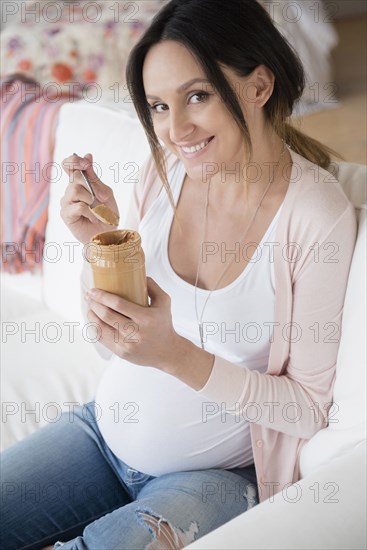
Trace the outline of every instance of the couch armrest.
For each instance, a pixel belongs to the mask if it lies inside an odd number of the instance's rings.
[[[185,548],[187,550],[235,550],[308,549],[366,549],[366,440],[349,453],[329,463],[290,487],[239,516]]]

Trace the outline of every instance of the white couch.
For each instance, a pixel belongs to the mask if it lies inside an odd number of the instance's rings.
[[[67,410],[71,403],[83,403],[92,399],[98,380],[107,364],[97,352],[93,342],[94,334],[82,317],[79,280],[83,259],[83,248],[73,237],[59,217],[59,202],[68,181],[60,167],[62,160],[74,151],[82,155],[92,151],[96,164],[100,167],[102,180],[113,187],[120,209],[122,226],[137,173],[149,152],[145,135],[130,105],[101,105],[79,102],[64,105],[60,112],[54,158],[54,175],[50,193],[49,220],[47,228],[43,275],[2,275],[2,394],[1,445],[5,448],[49,422],[57,422],[62,410]],[[355,206],[359,225],[359,233],[351,268],[345,303],[334,396],[336,406],[331,410],[329,426],[314,436],[304,447],[301,457],[302,480],[285,491],[257,506],[189,546],[190,549],[269,549],[273,548],[336,549],[366,548],[365,500],[366,412],[365,382],[366,378],[365,337],[366,331],[366,166],[341,163],[336,166],[344,191]]]

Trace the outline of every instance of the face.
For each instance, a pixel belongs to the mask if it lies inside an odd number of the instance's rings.
[[[201,180],[205,163],[212,163],[210,173],[216,172],[224,163],[228,170],[237,162],[243,162],[245,151],[243,137],[231,114],[225,106],[223,100],[208,81],[200,65],[188,49],[175,41],[166,41],[155,45],[150,49],[146,57],[143,69],[143,79],[145,92],[151,111],[155,132],[157,136],[171,152],[181,159],[190,178]],[[230,69],[226,67],[223,72],[235,90],[244,83],[246,79],[241,79]],[[253,102],[240,99],[246,119],[253,108]],[[199,149],[194,151],[192,147]]]

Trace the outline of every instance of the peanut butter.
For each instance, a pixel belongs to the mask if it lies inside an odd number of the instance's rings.
[[[145,257],[144,252],[141,246],[141,238],[138,232],[131,230],[114,230],[96,234],[91,240],[89,244],[88,260],[91,264],[92,268],[95,287],[110,292],[139,305],[148,306],[148,299],[147,284],[145,268]]]
[[[97,218],[104,223],[105,223],[112,226],[118,226],[119,222],[119,216],[115,213],[107,206],[103,204],[100,204],[95,207],[90,209]]]

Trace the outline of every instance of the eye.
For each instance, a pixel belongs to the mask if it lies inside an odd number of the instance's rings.
[[[162,103],[157,103],[153,105],[148,104],[149,109],[155,113],[159,114],[164,112],[169,109],[168,108],[166,104]],[[200,98],[199,101],[198,101],[193,104],[197,104],[202,103],[207,100],[210,94],[206,92],[197,92],[193,94],[192,94],[189,99],[190,100],[195,97]],[[157,110],[161,108],[163,109],[161,110]]]
[[[150,110],[154,112],[155,113],[161,113],[165,111],[159,111],[158,108],[163,107],[167,107],[166,105],[161,103],[158,103],[154,105],[148,105]]]
[[[209,95],[207,92],[196,92],[198,93],[194,93],[190,98],[191,99],[196,96],[196,97],[200,97],[202,99],[197,103],[205,102]]]

